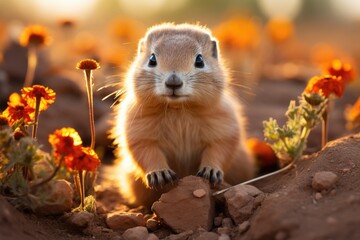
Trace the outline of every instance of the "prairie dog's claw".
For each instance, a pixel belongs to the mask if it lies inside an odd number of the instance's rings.
[[[212,184],[219,184],[222,182],[223,178],[223,172],[220,170],[213,168],[209,166],[204,166],[206,167],[202,167],[197,173],[196,176],[197,176],[201,177],[207,180]]]
[[[160,187],[161,188],[168,183],[171,183],[177,179],[176,173],[170,169],[165,169],[163,170],[153,171],[146,174],[147,185],[152,189],[156,189]]]

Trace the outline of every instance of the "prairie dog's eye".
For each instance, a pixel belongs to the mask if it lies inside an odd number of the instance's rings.
[[[151,67],[155,67],[157,64],[156,58],[154,53],[152,54],[151,55],[149,59],[148,66]]]
[[[195,63],[195,67],[198,68],[202,68],[204,67],[204,63],[203,58],[201,54],[199,54],[196,56]]]

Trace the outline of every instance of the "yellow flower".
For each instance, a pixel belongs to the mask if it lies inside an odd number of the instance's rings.
[[[47,87],[45,87],[41,85],[33,85],[35,86],[23,88],[22,91],[21,89],[23,99],[27,102],[28,105],[35,109],[36,105],[36,101],[39,97],[40,99],[40,105],[39,109],[40,111],[45,110],[53,103],[54,103],[56,94],[53,90]]]
[[[20,45],[24,46],[28,46],[32,45],[35,46],[39,46],[48,45],[51,41],[51,37],[50,37],[46,28],[40,25],[32,25],[25,28],[20,37],[19,41]]]

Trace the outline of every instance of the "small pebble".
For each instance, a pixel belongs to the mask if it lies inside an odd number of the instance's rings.
[[[219,217],[215,217],[214,220],[214,226],[217,227],[221,226],[223,218],[224,217],[217,216]]]
[[[159,240],[159,239],[155,234],[151,233],[152,234],[149,234],[146,240]]]
[[[287,239],[287,234],[285,232],[281,231],[279,232],[275,235],[275,240],[283,240]]]
[[[335,218],[333,217],[328,217],[326,220],[327,223],[331,224],[335,224],[339,221]]]
[[[221,235],[225,234],[226,235],[230,234],[231,230],[230,228],[226,227],[220,227],[217,229],[217,233]]]
[[[217,239],[220,240],[230,240],[230,239],[229,235],[225,234],[221,234],[219,238]]]
[[[350,204],[356,204],[360,203],[360,196],[350,195],[347,200],[347,203]]]
[[[320,200],[322,198],[322,194],[318,192],[315,193],[315,198],[316,200]]]
[[[146,221],[146,226],[148,230],[152,231],[156,231],[159,227],[159,222],[156,220],[151,218]]]
[[[94,218],[94,214],[86,211],[82,211],[80,212],[75,212],[70,216],[69,221],[71,224],[77,227],[81,228],[85,228],[91,224],[93,222]]]
[[[234,226],[231,218],[223,218],[222,221],[222,227],[233,228],[233,226]]]
[[[193,192],[194,197],[198,198],[202,198],[203,197],[206,195],[206,191],[203,189],[198,189],[194,191]]]
[[[314,176],[312,182],[312,188],[317,191],[327,190],[332,188],[334,186],[338,179],[338,177],[335,173],[328,171],[320,171],[322,172],[317,172]]]

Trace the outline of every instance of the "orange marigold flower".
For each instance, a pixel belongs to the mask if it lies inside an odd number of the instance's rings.
[[[84,70],[95,70],[99,68],[100,68],[100,66],[98,62],[96,60],[92,59],[86,59],[79,61],[76,66],[77,69]]]
[[[281,43],[289,39],[293,36],[294,30],[294,28],[292,22],[286,19],[282,18],[273,18],[271,19],[270,19],[266,26],[267,30],[268,33],[271,39],[275,42]]]
[[[266,142],[259,140],[255,138],[251,138],[247,140],[247,145],[250,150],[251,150],[257,161],[260,166],[260,167],[264,168],[272,166],[277,164],[278,163],[278,159],[274,151]]]
[[[345,118],[347,121],[347,128],[350,129],[354,129],[360,126],[360,97],[359,97],[353,106],[348,106],[345,110]]]
[[[323,76],[316,76],[310,79],[305,90],[306,93],[318,93],[328,98],[331,94],[335,94],[337,97],[341,97],[343,95],[345,86],[343,81],[340,77],[329,75],[325,75]]]
[[[340,59],[334,59],[328,67],[327,66],[326,72],[331,75],[338,76],[342,77],[342,79],[345,83],[346,84],[350,82],[355,79],[355,72],[353,68],[349,63],[345,63],[339,60]]]
[[[48,45],[51,41],[51,37],[50,37],[46,28],[40,25],[32,25],[25,28],[20,37],[19,41],[20,45],[25,46],[33,45],[34,46],[39,46]]]
[[[34,120],[34,108],[30,107],[19,94],[15,93],[14,93],[10,95],[8,103],[8,106],[3,113],[3,114],[8,120],[10,125],[11,125],[16,121],[23,119],[24,123],[28,123]]]
[[[28,103],[28,105],[35,109],[36,105],[36,99],[40,97],[40,105],[39,109],[40,111],[45,110],[53,103],[54,103],[56,94],[52,89],[45,87],[41,85],[33,85],[35,86],[23,88],[22,91],[21,89],[23,99]]]
[[[88,147],[84,147],[80,148],[77,148],[77,149],[74,153],[70,155],[65,158],[65,164],[68,169],[72,170],[83,171],[81,170],[90,171],[95,171],[96,169],[100,164],[100,160],[98,156],[94,150],[92,148]]]
[[[218,39],[221,45],[222,45],[226,48],[233,49],[252,49],[258,46],[259,40],[259,35],[260,29],[258,25],[255,21],[250,18],[244,17],[234,17],[220,24],[213,29],[213,33]]]
[[[55,130],[55,132],[54,133],[49,135],[49,142],[53,147],[55,151],[55,154],[57,157],[74,153],[82,144],[82,141],[79,135],[74,128],[63,128],[59,130]]]

